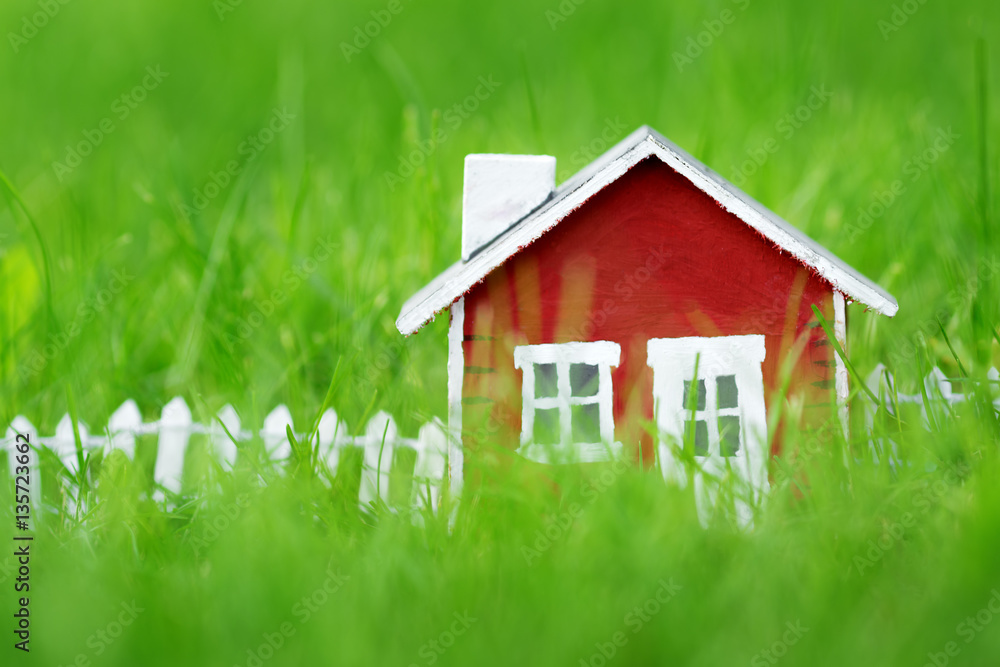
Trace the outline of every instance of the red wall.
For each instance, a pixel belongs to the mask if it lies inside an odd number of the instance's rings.
[[[513,366],[513,350],[516,345],[606,340],[618,342],[622,349],[621,363],[613,372],[616,438],[651,463],[654,443],[642,426],[653,419],[652,371],[646,362],[646,343],[650,338],[755,334],[766,335],[766,358],[763,368],[769,415],[776,397],[779,362],[789,354],[800,334],[799,357],[793,372],[791,394],[814,413],[829,411],[833,375],[832,348],[813,321],[812,304],[817,304],[832,323],[832,286],[761,236],[658,159],[649,158],[611,185],[534,243],[515,255],[466,295],[464,413],[467,447],[475,448],[485,437],[516,449],[520,432],[521,372]],[[507,430],[478,430],[493,421]]]

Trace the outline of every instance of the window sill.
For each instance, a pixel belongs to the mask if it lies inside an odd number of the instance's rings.
[[[549,464],[565,464],[607,462],[620,458],[623,447],[622,443],[615,442],[610,444],[597,443],[557,445],[522,444],[516,452],[524,458],[538,463]]]

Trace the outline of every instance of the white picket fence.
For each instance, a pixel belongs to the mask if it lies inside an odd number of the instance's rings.
[[[392,466],[397,449],[410,448],[415,454],[410,503],[413,507],[437,509],[448,472],[446,430],[437,418],[423,425],[416,438],[401,437],[392,416],[378,412],[369,421],[361,435],[349,436],[349,428],[330,408],[322,415],[317,428],[320,454],[332,475],[336,474],[344,448],[358,448],[364,451],[359,499],[363,507],[379,497],[388,504],[390,498]],[[184,462],[192,435],[204,435],[213,456],[229,469],[236,463],[238,448],[233,439],[243,443],[251,440],[255,434],[242,427],[240,417],[230,404],[222,408],[217,416],[227,430],[215,421],[207,425],[193,421],[191,411],[183,398],[177,397],[165,405],[158,421],[144,423],[138,405],[130,399],[114,412],[102,432],[92,434],[84,422],[77,423],[80,440],[85,451],[102,450],[106,455],[117,448],[134,461],[137,436],[158,436],[158,443],[153,480],[163,488],[176,493],[181,490]],[[17,433],[27,434],[32,445],[45,447],[52,451],[73,474],[79,470],[72,420],[67,413],[56,426],[54,435],[40,437],[31,422],[23,416],[16,417],[7,431],[0,450],[6,450],[12,476],[17,468],[15,448]],[[297,440],[303,441],[307,435],[296,431],[289,408],[280,404],[263,421],[259,436],[271,460],[278,462],[289,459],[292,450],[285,431],[289,425]],[[41,493],[37,451],[30,454],[32,500],[38,506]]]
[[[898,392],[894,376],[880,363],[867,377],[866,384],[870,391],[878,397],[888,414],[894,417],[908,405],[918,405],[923,426],[932,430],[935,424],[946,418],[949,407],[970,400],[969,394],[955,392],[946,375],[936,365],[923,379],[923,393],[906,394]],[[889,461],[895,465],[903,462],[897,444],[886,437],[874,437],[876,406],[866,394],[860,393],[865,409],[865,426],[873,459],[878,462],[884,455],[888,455]],[[1000,414],[1000,372],[994,367],[987,372],[987,380],[994,409]]]
[[[392,416],[382,411],[372,417],[360,435],[349,435],[348,427],[331,408],[322,415],[317,428],[320,456],[335,476],[345,447],[363,449],[362,475],[358,501],[365,507],[378,497],[389,504],[392,481],[392,468],[397,449],[410,448],[415,454],[410,506],[438,508],[443,487],[448,477],[448,434],[437,418],[420,427],[417,438],[401,437]],[[160,420],[145,423],[136,403],[131,398],[112,414],[105,429],[92,434],[84,421],[76,424],[84,451],[102,450],[106,455],[117,448],[134,461],[137,436],[156,436],[158,441],[153,480],[165,490],[180,492],[185,459],[192,435],[205,435],[210,451],[222,465],[231,468],[236,462],[238,448],[226,431],[238,442],[249,442],[255,435],[242,427],[240,417],[232,406],[226,405],[216,415],[226,430],[216,421],[206,425],[193,421],[192,414],[184,399],[178,396],[164,406]],[[923,381],[924,393],[907,394],[894,391],[895,379],[880,363],[869,375],[865,383],[891,415],[909,405],[919,406],[924,425],[929,429],[946,415],[945,407],[966,401],[969,395],[955,392],[942,370],[935,366]],[[50,449],[74,475],[79,470],[72,423],[68,413],[60,420],[53,435],[40,437],[35,427],[23,416],[15,417],[0,445],[0,451],[6,451],[12,478],[17,468],[15,447],[17,433],[27,434],[32,444]],[[272,462],[286,461],[292,453],[285,426],[290,426],[297,439],[304,439],[306,434],[296,431],[289,408],[281,404],[266,416],[258,434]],[[866,431],[874,461],[886,454],[894,465],[902,462],[897,444],[884,436],[875,437],[875,406],[862,391],[859,395],[864,410]],[[29,455],[32,501],[38,506],[41,495],[38,453],[33,449]],[[988,374],[995,409],[1000,413],[1000,371],[993,367]]]

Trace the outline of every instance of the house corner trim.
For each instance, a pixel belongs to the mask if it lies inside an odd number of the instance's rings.
[[[463,470],[464,456],[462,436],[462,405],[464,370],[465,365],[463,344],[465,315],[464,308],[464,297],[461,297],[451,306],[448,340],[448,475],[452,497],[460,496],[463,480]]]
[[[835,363],[835,386],[838,409],[838,415],[844,431],[845,438],[849,438],[849,411],[848,406],[849,384],[848,370],[841,355],[834,351]],[[834,314],[834,334],[842,350],[847,354],[846,309],[846,302],[844,294],[835,290],[833,294]]]

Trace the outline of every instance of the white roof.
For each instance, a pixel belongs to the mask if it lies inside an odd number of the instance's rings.
[[[414,295],[404,304],[395,325],[402,334],[409,335],[416,332],[520,250],[528,246],[641,161],[653,155],[676,171],[734,215],[828,281],[837,291],[879,313],[893,317],[899,307],[893,296],[855,270],[826,249],[648,126],[642,126],[557,189],[549,200],[505,231],[467,260],[455,263]]]

